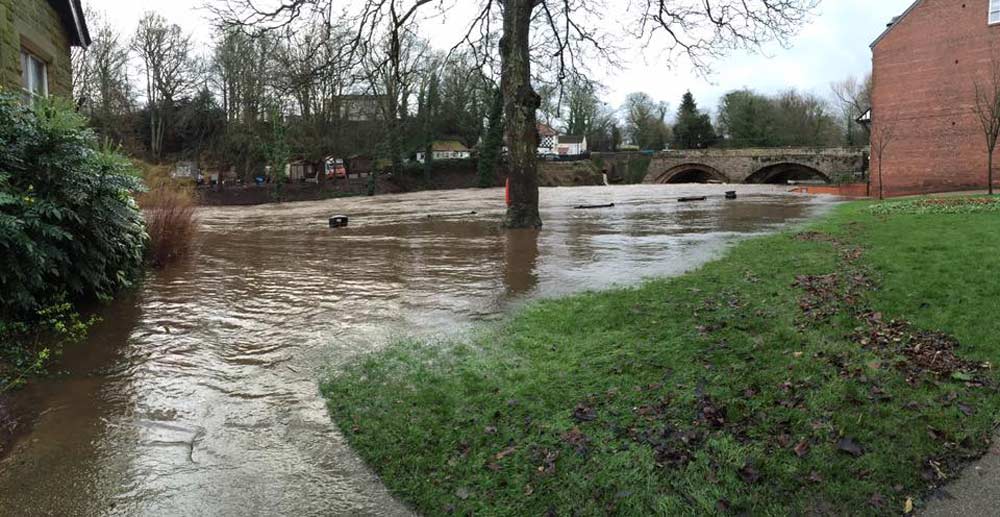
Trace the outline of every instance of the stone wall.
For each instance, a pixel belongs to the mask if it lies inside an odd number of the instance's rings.
[[[70,37],[63,25],[59,16],[47,0],[0,0],[0,86],[16,90],[21,88],[20,49],[23,47],[47,62],[48,80],[49,94],[68,97],[72,95],[72,72],[70,54]]]
[[[974,82],[978,76],[985,79],[990,69],[991,45],[1000,39],[1000,25],[988,25],[988,0],[923,0],[876,43],[873,49],[873,114],[874,134],[878,133],[880,126],[892,126],[895,135],[885,149],[882,164],[885,194],[894,196],[930,192],[986,188],[987,160],[985,138],[973,113],[975,94]],[[878,192],[878,153],[873,144],[872,165],[873,194]]]

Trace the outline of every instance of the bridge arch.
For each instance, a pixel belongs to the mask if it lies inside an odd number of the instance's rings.
[[[656,183],[666,184],[671,183],[706,183],[714,181],[726,183],[731,182],[727,176],[711,166],[697,163],[686,163],[671,168],[657,177]]]
[[[799,163],[791,162],[782,162],[763,167],[750,174],[745,181],[745,183],[752,184],[786,184],[790,181],[822,181],[830,184],[830,178],[823,172],[811,166]]]

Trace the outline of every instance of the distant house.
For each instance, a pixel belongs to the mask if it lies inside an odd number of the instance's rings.
[[[26,99],[51,95],[67,97],[72,95],[71,47],[87,47],[90,43],[90,37],[80,0],[0,0],[0,87],[22,92]]]
[[[554,154],[556,145],[558,141],[558,132],[549,125],[542,123],[538,123],[537,128],[539,135],[538,155],[543,155]]]
[[[176,179],[190,179],[196,181],[200,181],[202,177],[202,173],[196,161],[180,161],[175,164],[173,169],[171,172],[171,176]]]
[[[587,153],[587,142],[586,137],[582,136],[562,135],[557,131],[547,124],[540,123],[536,126],[539,134],[539,144],[537,152],[540,156],[577,156]]]
[[[295,160],[286,165],[286,177],[291,181],[304,181],[308,179],[315,179],[317,174],[317,168],[314,163],[304,160],[298,159],[300,160]]]
[[[578,156],[586,154],[588,150],[588,144],[585,136],[558,135],[555,150],[555,154],[562,156]]]
[[[335,99],[342,119],[352,122],[370,122],[379,120],[382,104],[385,100],[385,96],[373,95],[342,95]]]
[[[375,169],[375,158],[369,155],[358,154],[349,157],[346,164],[347,173],[353,175],[368,175]]]
[[[991,68],[991,56],[1000,50],[1000,0],[918,0],[890,23],[884,33],[872,43],[873,60],[871,125],[873,137],[873,148],[871,165],[873,189],[878,187],[879,159],[877,149],[877,136],[888,128],[892,134],[882,156],[883,189],[886,195],[902,195],[985,187],[986,181],[987,156],[984,136],[973,112],[976,79],[986,80]]]
[[[433,142],[432,146],[433,160],[466,159],[471,158],[471,150],[457,140],[442,140]],[[426,150],[416,152],[416,161],[424,164],[426,156]]]

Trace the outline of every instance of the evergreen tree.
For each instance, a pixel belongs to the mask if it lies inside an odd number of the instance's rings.
[[[433,169],[433,144],[436,137],[435,124],[438,110],[438,106],[440,102],[438,90],[438,85],[439,81],[436,73],[432,73],[425,91],[423,92],[422,104],[424,131],[424,181],[429,183]]]
[[[489,127],[480,152],[478,167],[479,177],[479,187],[484,188],[495,186],[496,171],[503,145],[504,128],[503,123],[503,98],[501,93],[498,89],[494,94],[494,98],[489,117]]]
[[[717,140],[716,134],[708,115],[700,112],[692,94],[688,91],[683,97],[677,115],[677,119],[673,133],[673,148],[678,149],[702,149],[712,146]]]

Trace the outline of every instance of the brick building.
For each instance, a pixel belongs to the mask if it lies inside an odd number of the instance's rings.
[[[0,88],[23,92],[25,96],[38,95],[42,96],[51,95],[70,96],[72,92],[72,71],[70,53],[72,46],[85,47],[91,43],[80,0],[0,0]]]
[[[973,110],[975,99],[975,80],[989,73],[991,56],[1000,54],[1000,0],[917,0],[901,15],[895,18],[883,34],[871,45],[873,56],[872,122],[873,142],[871,170],[874,193],[878,187],[877,134],[889,127],[893,134],[885,148],[882,162],[885,194],[894,196],[920,193],[985,188],[987,180],[987,157],[985,139]]]

